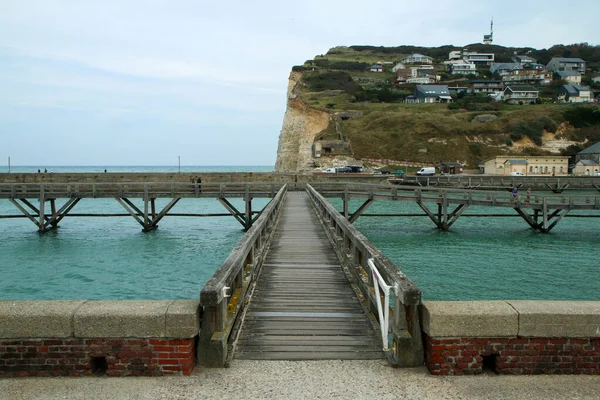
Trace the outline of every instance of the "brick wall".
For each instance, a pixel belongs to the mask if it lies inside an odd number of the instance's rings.
[[[112,338],[90,339],[64,339],[0,339],[0,377],[23,376],[83,376],[95,374],[113,376],[159,376],[169,374],[178,374],[189,375],[195,366],[196,338],[182,339],[154,339],[150,338],[138,339],[118,339]]]
[[[426,356],[426,365],[431,374],[438,375],[470,375],[482,373],[484,357],[493,365],[485,365],[500,374],[585,374],[600,375],[600,338],[448,338],[432,338],[425,334],[424,341]]]

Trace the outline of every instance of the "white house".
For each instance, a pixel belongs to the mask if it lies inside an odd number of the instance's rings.
[[[433,62],[433,58],[428,56],[416,53],[402,59],[402,63],[407,64],[413,64],[417,63],[422,64],[432,64]]]
[[[477,74],[476,66],[474,63],[463,61],[460,61],[448,64],[448,71],[450,74],[459,75],[457,74],[464,75],[473,74]]]
[[[594,98],[589,86],[575,85],[562,85],[558,90],[558,100],[562,102],[575,103],[592,102]]]
[[[379,73],[384,72],[384,68],[383,66],[378,64],[375,64],[371,66],[369,70],[371,72],[377,72]]]
[[[571,84],[581,84],[581,74],[577,71],[558,71],[560,72],[556,72],[556,74],[559,78],[564,80]]]
[[[539,96],[539,91],[535,87],[528,85],[510,85],[505,88],[504,93],[504,98],[507,103],[516,104],[534,104],[537,100]]]

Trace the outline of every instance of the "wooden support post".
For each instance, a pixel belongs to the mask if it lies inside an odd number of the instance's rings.
[[[45,230],[45,198],[44,187],[42,184],[40,188],[39,207],[39,220],[38,227],[40,232],[44,232]]]
[[[345,185],[344,187],[343,202],[343,214],[346,219],[349,219],[349,202],[348,185]]]
[[[198,364],[209,367],[223,367],[227,358],[228,345],[227,338],[223,338],[217,327],[218,314],[225,300],[215,306],[205,306],[201,326],[197,350]]]
[[[56,199],[52,198],[53,199],[49,199],[51,207],[51,211],[52,215],[50,222],[51,226],[52,224],[52,229],[54,229],[58,228],[57,217],[56,203]]]
[[[542,209],[543,217],[542,226],[542,230],[543,232],[547,232],[548,224],[548,212],[547,199],[545,196],[543,199]]]
[[[447,192],[443,190],[442,195],[441,203],[442,215],[442,220],[440,221],[444,231],[447,231],[449,226],[448,223],[448,205]]]
[[[392,327],[392,333],[394,344],[394,354],[398,367],[417,367],[423,365],[424,359],[424,351],[422,341],[419,317],[418,305],[405,305],[396,300],[395,309],[400,316],[404,318],[404,323],[395,323]]]
[[[253,220],[252,217],[252,198],[250,194],[249,187],[250,186],[246,186],[245,199],[245,230],[249,230],[252,225]]]

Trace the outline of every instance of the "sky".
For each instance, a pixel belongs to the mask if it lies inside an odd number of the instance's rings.
[[[0,0],[0,164],[6,164],[10,156],[12,166],[93,165],[177,165],[180,159],[182,165],[274,165],[286,104],[286,92],[291,68],[338,45],[396,46],[401,45],[436,46],[451,44],[458,46],[480,42],[493,16],[495,45],[547,48],[555,44],[587,43],[599,45],[600,34],[597,28],[600,5],[597,0],[580,0],[565,13],[564,3],[553,0],[542,3],[527,0],[492,2],[486,0],[436,1],[423,6],[413,1],[297,0],[278,1],[130,0]]]

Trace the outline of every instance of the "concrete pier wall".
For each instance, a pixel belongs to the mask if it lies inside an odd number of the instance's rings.
[[[203,172],[193,173],[107,173],[0,173],[0,183],[110,183],[133,182],[195,182],[199,177],[203,183],[218,182],[296,182],[300,183],[313,182],[355,182],[374,183],[387,182],[388,177],[384,175],[338,173],[340,174],[302,174],[267,172],[237,172],[227,173],[215,172],[207,173]]]
[[[169,374],[189,375],[195,366],[196,346],[199,329],[199,301],[189,300],[173,301],[0,301],[0,376],[87,376],[91,375],[126,376],[157,376]]]
[[[480,374],[485,367],[501,374],[581,374],[600,375],[600,301],[458,301],[452,302],[423,302],[420,310],[426,357],[426,365],[430,373],[437,375],[467,375]]]

